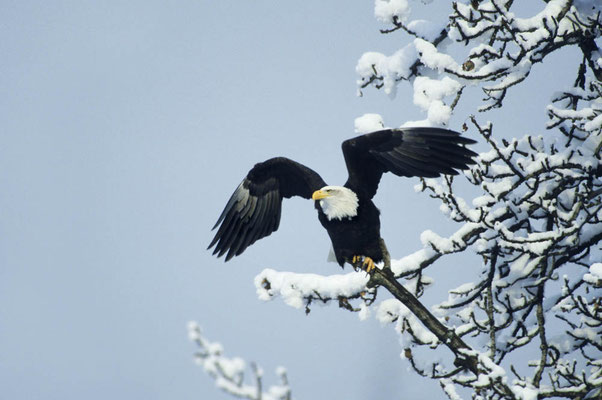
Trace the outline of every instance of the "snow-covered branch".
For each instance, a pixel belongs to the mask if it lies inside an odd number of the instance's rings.
[[[325,276],[314,274],[303,274],[288,272],[281,272],[270,269],[264,269],[255,279],[255,284],[259,298],[263,300],[271,300],[277,297],[282,297],[286,304],[296,308],[305,307],[306,314],[310,312],[310,305],[315,302],[328,303],[333,300],[337,301],[340,307],[353,311],[359,311],[374,301],[376,293],[374,289],[366,288],[369,280],[369,275],[362,271],[357,271],[339,275]],[[353,307],[349,301],[360,298],[360,307]]]
[[[514,1],[487,1],[453,2],[447,26],[423,20],[410,20],[411,13],[408,1],[392,1],[396,6],[379,7],[379,3],[390,3],[377,0],[377,15],[380,20],[391,24],[392,28],[382,30],[386,34],[400,30],[414,37],[412,42],[390,56],[375,52],[365,53],[358,62],[356,69],[360,77],[358,84],[361,90],[369,86],[385,90],[386,94],[394,95],[400,82],[405,80],[413,82],[415,99],[422,97],[425,79],[437,86],[445,87],[449,102],[457,102],[464,86],[480,86],[486,97],[479,111],[501,107],[508,90],[524,81],[529,75],[533,66],[544,61],[546,57],[561,48],[573,45],[579,46],[584,56],[584,61],[599,80],[602,76],[602,67],[599,48],[595,40],[602,29],[601,5],[593,1],[552,0],[541,3],[541,10],[531,17],[519,19],[511,9]],[[446,114],[453,107],[443,104],[443,99],[427,95],[427,100],[415,100],[416,104],[428,110],[430,123],[447,124]],[[439,108],[444,112],[443,118],[434,118]],[[439,74],[439,79],[433,79],[431,70]]]
[[[229,358],[223,355],[224,350],[222,345],[217,342],[211,342],[202,335],[201,329],[196,322],[190,322],[188,328],[190,340],[196,344],[198,348],[194,356],[196,361],[215,382],[216,386],[225,392],[235,397],[252,400],[291,400],[291,389],[289,385],[286,369],[282,367],[277,368],[276,373],[281,381],[280,384],[270,386],[266,391],[263,387],[263,370],[254,363],[250,363],[250,371],[253,376],[252,383],[245,383],[245,373],[248,369],[247,364],[242,358]]]

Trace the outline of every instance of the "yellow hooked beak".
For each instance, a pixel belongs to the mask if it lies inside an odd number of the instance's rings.
[[[314,200],[318,200],[323,199],[330,196],[330,194],[325,191],[320,190],[316,190],[312,195],[312,199]]]

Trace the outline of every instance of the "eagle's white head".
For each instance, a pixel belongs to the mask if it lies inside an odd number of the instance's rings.
[[[341,220],[345,218],[351,218],[357,215],[358,205],[358,197],[353,191],[345,187],[337,186],[326,186],[316,191],[312,195],[313,200],[318,201],[322,210],[329,220],[337,219]]]

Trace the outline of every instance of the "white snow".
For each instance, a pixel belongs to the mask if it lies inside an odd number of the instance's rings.
[[[415,78],[414,83],[414,95],[413,102],[427,112],[427,118],[432,125],[436,126],[447,125],[451,116],[451,108],[442,101],[446,96],[456,95],[461,88],[461,84],[457,81],[446,76],[440,80],[420,76]]]
[[[449,293],[457,294],[459,295],[466,294],[473,290],[476,286],[474,282],[467,282],[453,289],[449,290]]]
[[[357,272],[351,272],[347,274],[324,276],[316,274],[305,274],[289,272],[281,272],[271,269],[264,269],[254,280],[257,292],[259,298],[266,301],[271,300],[275,297],[281,296],[286,304],[296,308],[302,308],[305,304],[305,299],[318,293],[323,297],[336,298],[339,296],[349,297],[366,290],[366,285],[369,279],[369,275],[363,271]],[[265,288],[269,282],[269,289]]]
[[[220,365],[225,375],[232,376],[242,373],[246,366],[245,361],[241,358],[235,357],[230,359],[222,358]]]
[[[514,393],[517,397],[517,399],[524,400],[536,400],[538,399],[539,389],[536,388],[531,386],[522,387],[517,385],[513,385],[512,389]]]
[[[195,321],[188,324],[189,336],[199,348],[195,355],[195,363],[199,364],[210,377],[215,380],[215,385],[222,390],[235,397],[244,398],[251,400],[284,400],[290,398],[290,388],[287,382],[285,367],[278,367],[275,373],[283,383],[269,386],[267,390],[262,392],[264,371],[260,366],[254,365],[251,369],[254,375],[251,384],[245,383],[245,374],[247,370],[247,362],[239,357],[230,358],[223,356],[223,346],[217,342],[211,342],[201,334],[201,329]]]
[[[358,85],[361,85],[368,81],[375,74],[382,77],[383,89],[388,95],[393,96],[396,94],[397,80],[407,78],[410,74],[410,69],[416,58],[416,50],[414,44],[409,44],[389,56],[376,52],[366,52],[360,58],[356,66],[356,73],[362,78],[358,81]]]
[[[409,326],[412,332],[413,337],[420,341],[422,343],[429,345],[433,348],[438,346],[440,343],[438,339],[432,332],[425,328],[422,324],[408,308],[396,299],[388,299],[383,301],[377,306],[376,317],[382,324],[396,322],[395,330],[399,332],[401,328],[401,320],[405,321]],[[402,333],[400,340],[405,343],[406,338],[404,338]]]
[[[405,314],[407,309],[403,304],[396,299],[388,299],[379,303],[376,313],[376,319],[382,323],[390,323],[396,320],[401,314]]]
[[[454,70],[458,68],[456,61],[449,55],[444,53],[440,53],[433,44],[425,40],[418,38],[414,40],[414,45],[421,61],[427,66],[432,69],[443,73],[446,70]]]
[[[397,275],[414,271],[420,268],[420,264],[437,254],[431,247],[428,247],[417,251],[400,259],[395,260],[391,260],[391,269],[394,274]]]
[[[355,132],[359,134],[364,134],[384,129],[385,126],[381,115],[372,113],[368,113],[356,118],[354,121]]]
[[[392,23],[394,17],[398,17],[401,22],[405,22],[409,15],[411,10],[407,0],[375,0],[375,4],[374,13],[375,17],[379,20],[386,23]]]
[[[578,328],[573,330],[572,332],[574,336],[585,339],[597,345],[597,347],[602,347],[602,337],[600,337],[600,333],[593,329],[594,328],[585,327],[583,328]]]
[[[444,378],[439,380],[442,388],[450,400],[462,400],[462,398],[457,392],[451,379]]]
[[[596,263],[591,265],[589,269],[589,273],[586,273],[583,277],[584,281],[593,285],[600,286],[602,286],[602,263]]]
[[[359,306],[358,318],[362,321],[363,321],[369,318],[370,314],[370,309],[368,305],[367,305],[365,301],[362,301]]]

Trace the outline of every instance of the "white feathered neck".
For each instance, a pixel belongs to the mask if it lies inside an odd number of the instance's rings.
[[[337,219],[341,220],[345,218],[351,218],[357,215],[358,205],[358,197],[353,191],[345,187],[337,186],[326,186],[320,190],[329,194],[329,196],[319,200],[320,207],[329,220]]]

